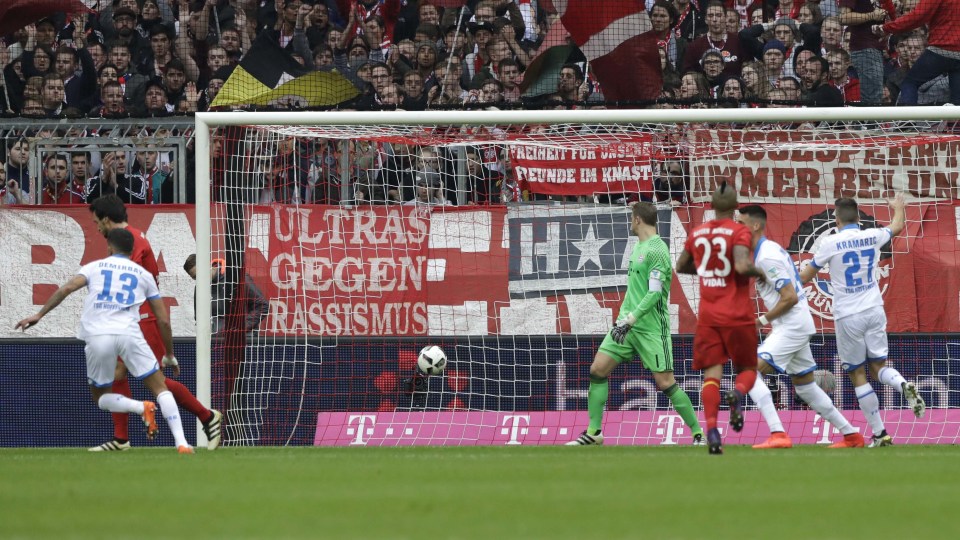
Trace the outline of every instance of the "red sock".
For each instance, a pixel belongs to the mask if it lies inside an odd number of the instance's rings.
[[[713,378],[705,378],[701,391],[701,399],[708,430],[716,428],[720,401],[720,383],[719,379]]]
[[[748,369],[740,372],[735,379],[735,387],[737,391],[741,393],[742,396],[746,396],[753,387],[756,381],[757,373],[756,369]]]
[[[114,437],[116,440],[125,441],[129,440],[129,430],[128,419],[129,415],[126,413],[111,413],[114,429]],[[119,394],[128,398],[132,397],[129,383],[127,378],[113,381],[112,392]]]
[[[169,378],[165,381],[167,387],[173,395],[178,405],[181,406],[195,416],[203,423],[207,423],[212,417],[212,412],[201,404],[188,388],[178,381]]]

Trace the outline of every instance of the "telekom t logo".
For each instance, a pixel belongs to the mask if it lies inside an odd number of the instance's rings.
[[[816,435],[820,434],[820,438],[816,444],[830,444],[832,441],[832,434],[840,434],[840,431],[822,418],[819,414],[815,414],[812,423],[812,433]],[[854,429],[859,433],[860,429],[855,427]]]
[[[521,445],[522,443],[518,438],[519,435],[527,435],[528,429],[524,425],[530,426],[530,415],[508,415],[504,417],[502,425],[511,427],[507,428],[502,428],[501,433],[506,435],[509,429],[510,438],[506,445]]]
[[[356,420],[357,426],[355,429],[356,437],[350,443],[350,445],[366,445],[368,441],[364,439],[364,435],[369,436],[373,434],[376,421],[376,415],[368,414],[362,414],[358,415],[352,415],[348,417],[348,424],[347,435],[354,435],[354,430],[353,425]],[[369,427],[367,427],[369,421]]]
[[[658,418],[656,434],[663,436],[660,445],[675,445],[679,443],[673,437],[683,435],[683,425],[682,420],[679,416],[673,415],[663,415]],[[666,426],[662,426],[665,422]]]

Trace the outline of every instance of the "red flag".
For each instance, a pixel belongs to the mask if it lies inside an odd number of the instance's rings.
[[[662,85],[662,75],[656,37],[652,32],[649,17],[644,8],[644,0],[606,0],[599,2],[592,0],[553,0],[562,21],[574,42],[581,48],[603,90],[606,99],[612,101],[651,100],[659,97]]]
[[[76,13],[93,12],[79,0],[7,0],[0,3],[0,36],[9,34],[43,18],[58,13],[64,13],[71,14]]]

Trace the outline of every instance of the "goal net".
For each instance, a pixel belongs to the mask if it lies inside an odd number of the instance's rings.
[[[891,364],[917,386],[930,409],[916,420],[897,391],[873,380],[887,429],[898,443],[957,443],[960,439],[960,184],[957,164],[960,130],[951,109],[858,109],[744,109],[665,111],[608,110],[432,113],[215,113],[198,115],[198,389],[227,413],[226,445],[395,445],[558,444],[574,439],[586,426],[590,362],[617,315],[626,288],[628,258],[637,240],[630,232],[630,204],[650,200],[658,207],[658,231],[676,262],[689,230],[713,216],[708,197],[722,181],[736,188],[740,203],[762,204],[768,213],[767,237],[785,247],[799,268],[806,265],[823,238],[835,232],[833,201],[840,196],[858,199],[862,227],[884,226],[892,219],[887,200],[900,192],[907,198],[907,230],[884,248],[876,279],[886,301]],[[604,429],[607,444],[691,444],[691,434],[639,361],[620,366],[611,376]],[[837,355],[829,280],[823,273],[803,290],[818,327],[811,346],[818,365],[816,379],[861,432],[870,433]],[[675,377],[699,410],[701,373],[690,368],[699,298],[697,276],[673,275],[669,303]],[[839,437],[796,397],[787,375],[766,377],[785,428],[797,443],[824,443]],[[750,402],[743,433],[724,432],[727,444],[761,443],[770,432]],[[449,360],[443,373],[427,377],[415,368],[420,349],[431,344],[441,347]],[[722,390],[733,385],[728,371]]]

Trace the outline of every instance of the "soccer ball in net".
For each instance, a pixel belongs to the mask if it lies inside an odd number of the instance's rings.
[[[437,346],[430,345],[422,349],[419,354],[417,362],[419,370],[428,375],[436,375],[442,372],[446,366],[447,358],[443,350]]]

